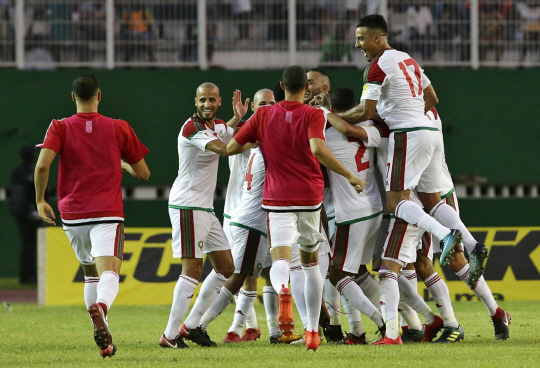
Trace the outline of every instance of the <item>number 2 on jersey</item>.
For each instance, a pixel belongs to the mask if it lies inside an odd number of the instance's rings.
[[[411,58],[410,58],[398,63],[399,67],[402,71],[408,83],[413,97],[419,96],[422,94],[421,75],[420,68],[416,62]],[[406,66],[414,66],[415,71],[414,73],[418,82],[418,91],[419,92],[415,93],[415,89],[413,83]]]
[[[357,152],[355,156],[355,160],[357,167],[357,171],[360,172],[369,168],[370,166],[370,161],[362,162],[362,160],[366,150],[366,148],[362,140],[354,138],[348,137],[348,142],[358,142],[360,145]]]

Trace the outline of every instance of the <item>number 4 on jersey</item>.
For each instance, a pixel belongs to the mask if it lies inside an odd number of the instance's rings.
[[[398,63],[399,67],[402,71],[408,83],[413,97],[419,96],[422,94],[421,75],[420,68],[416,62],[411,58],[410,58]],[[411,78],[408,70],[406,66],[414,66],[414,73],[418,82],[418,91],[419,92],[415,93],[415,89]]]

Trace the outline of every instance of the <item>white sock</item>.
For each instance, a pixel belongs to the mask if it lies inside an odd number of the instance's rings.
[[[269,330],[269,335],[273,337],[278,337],[282,334],[279,329],[278,320],[277,321],[279,305],[278,295],[272,286],[263,286],[263,298],[264,306],[266,314],[267,325]]]
[[[414,319],[414,317],[410,316],[411,312],[415,314],[419,322],[419,319],[414,310],[404,303],[400,303],[400,309],[403,309],[403,312],[400,313],[402,317],[400,322],[400,326],[407,326],[406,319]],[[406,278],[408,282],[410,282],[414,289],[417,290],[417,275],[415,270],[402,269],[402,275]]]
[[[278,294],[281,290],[283,286],[287,287],[289,282],[289,276],[290,262],[284,258],[280,258],[275,260],[272,265],[270,271],[270,277],[272,285]]]
[[[202,329],[206,330],[208,325],[214,320],[233,302],[234,298],[233,294],[224,285],[220,290],[219,294],[208,308],[200,319],[200,324]],[[186,327],[191,328],[193,327],[189,327],[186,323]],[[195,304],[193,308],[195,310]]]
[[[181,322],[185,315],[189,307],[193,297],[193,293],[198,284],[198,281],[188,276],[181,275],[178,280],[173,293],[173,300],[170,314],[167,326],[164,332],[166,339],[174,339],[179,333]]]
[[[198,296],[190,313],[184,322],[186,328],[191,329],[197,328],[200,324],[202,316],[212,304],[213,302],[220,293],[223,286],[227,280],[224,276],[212,270],[203,282]],[[230,294],[231,302],[233,297],[231,292],[227,290]]]
[[[303,324],[304,329],[306,329],[308,321],[307,312],[306,302],[304,289],[305,285],[305,276],[302,268],[297,266],[298,267],[292,267],[290,270],[291,292],[297,309]]]
[[[381,294],[382,309],[384,316],[384,321],[386,324],[386,336],[391,339],[395,339],[399,336],[398,317],[398,309],[400,293],[397,279],[398,279],[397,274],[387,268],[378,270],[379,286],[380,284]]]
[[[324,298],[330,318],[330,325],[341,325],[340,300],[340,294],[337,290],[332,284],[329,279],[325,279]]]
[[[248,312],[245,324],[247,330],[248,329],[253,329],[257,330],[259,328],[258,324],[257,317],[254,306],[254,302],[255,302],[257,295],[257,291],[252,291],[256,294],[253,298],[253,304],[252,304],[250,309]]]
[[[438,222],[449,228],[454,229],[458,229],[462,234],[462,243],[469,253],[473,251],[477,243],[477,242],[472,235],[468,230],[461,220],[459,214],[450,206],[443,201],[441,201],[434,207],[430,213]],[[441,238],[436,235],[440,240]]]
[[[96,303],[97,297],[97,286],[99,282],[100,278],[98,277],[86,277],[85,275],[84,280],[85,278],[84,293],[84,298],[87,309],[93,304]]]
[[[468,284],[469,268],[468,262],[461,270],[455,273],[473,292],[484,304],[488,310],[490,315],[491,316],[495,315],[498,305],[494,298],[492,293],[483,276],[472,286]]]
[[[351,305],[343,295],[342,298],[343,308],[347,318],[349,325],[350,333],[356,336],[361,336],[364,332],[361,320],[361,313]]]
[[[426,213],[424,211],[419,205],[409,200],[402,200],[396,207],[395,215],[413,225],[435,235],[440,239],[442,239],[450,233],[450,229],[444,226],[432,217]]]
[[[329,268],[330,260],[329,254],[326,254],[321,257],[320,257],[318,261],[319,263],[319,267],[321,276],[321,280],[323,280],[323,284],[325,282]]]
[[[318,262],[311,262],[313,263],[306,264],[302,263],[302,268],[305,278],[305,285],[304,290],[307,314],[307,331],[318,331],[318,324],[320,315],[323,289],[323,279],[321,278],[319,266]]]
[[[402,320],[401,326],[407,326],[413,330],[422,330],[422,323],[419,318],[416,312],[410,307],[401,300],[398,306],[398,310],[401,316],[401,322]]]
[[[253,306],[257,295],[257,291],[248,291],[241,289],[239,295],[237,299],[236,309],[233,322],[228,332],[234,332],[241,335],[244,324],[245,324],[250,311],[253,310]],[[253,328],[252,326],[247,328]],[[257,326],[255,329],[259,328]]]
[[[419,295],[417,291],[405,277],[400,276],[398,279],[399,290],[401,299],[414,310],[420,314],[424,320],[424,323],[429,324],[433,323],[435,315],[430,308],[426,303],[423,298]]]
[[[454,315],[448,288],[447,286],[437,273],[437,271],[427,278],[424,282],[428,290],[433,297],[440,314],[444,321],[444,325],[448,327],[453,327],[457,328],[459,325]]]
[[[381,294],[378,282],[372,276],[367,270],[365,273],[361,275],[356,278],[356,283],[359,285],[363,292],[370,301],[375,306],[379,309],[379,303]]]
[[[338,282],[336,286],[338,291],[344,296],[353,307],[370,317],[380,328],[382,326],[383,322],[382,316],[378,310],[364,294],[361,289],[355,281],[353,277],[347,276]],[[396,314],[397,312],[397,304],[396,306]]]
[[[96,298],[96,302],[106,304],[109,311],[118,293],[119,289],[119,276],[116,272],[109,270],[102,272],[100,278],[96,288],[97,294]]]

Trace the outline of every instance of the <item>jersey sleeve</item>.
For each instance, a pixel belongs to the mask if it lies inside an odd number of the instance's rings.
[[[430,80],[426,75],[422,69],[422,75],[421,80],[422,88],[424,89],[431,85],[431,81]]]
[[[319,109],[314,109],[310,115],[310,121],[308,127],[308,139],[315,138],[319,138],[325,140],[325,134],[326,118],[323,110]]]
[[[390,131],[386,124],[377,124],[372,126],[364,126],[362,127],[366,132],[368,136],[368,141],[364,143],[368,147],[373,147],[378,148],[383,146],[383,139],[388,139]]]
[[[191,118],[184,126],[182,130],[182,136],[188,140],[189,144],[191,144],[203,151],[207,150],[206,149],[206,145],[210,142],[219,139],[207,131],[205,125],[192,119]]]
[[[257,126],[260,119],[260,110],[262,109],[258,109],[249,120],[247,120],[234,137],[235,141],[240,145],[244,145],[248,143],[254,143],[260,140],[258,135]]]
[[[138,162],[142,159],[148,154],[149,150],[139,139],[134,131],[131,127],[126,121],[120,120],[115,120],[115,124],[117,139],[120,148],[121,154],[124,158],[128,164],[132,165]]]
[[[57,154],[59,154],[63,146],[65,140],[65,136],[66,132],[65,125],[62,120],[52,120],[49,126],[45,135],[43,143],[36,145],[37,148],[48,148],[52,150]]]

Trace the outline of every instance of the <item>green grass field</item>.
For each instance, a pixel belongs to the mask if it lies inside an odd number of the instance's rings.
[[[306,351],[305,347],[269,344],[263,305],[255,305],[263,337],[256,342],[226,345],[221,343],[232,320],[233,307],[229,307],[209,328],[209,334],[218,344],[218,348],[202,348],[190,343],[191,348],[182,350],[160,348],[157,343],[168,319],[169,306],[113,306],[109,318],[111,332],[118,347],[117,354],[111,359],[103,360],[93,340],[91,324],[83,306],[77,307],[40,307],[33,304],[14,303],[10,312],[0,305],[0,367],[91,367],[100,366],[123,367],[280,367],[371,367],[377,365],[391,367],[540,367],[540,320],[537,313],[540,308],[540,302],[505,302],[502,306],[512,314],[511,337],[506,341],[494,341],[492,324],[484,306],[479,302],[454,302],[455,314],[465,330],[465,341],[446,345],[423,343],[401,346],[341,346],[323,343],[316,353]],[[376,340],[375,325],[364,317],[368,339]],[[344,330],[347,324],[343,315]]]

